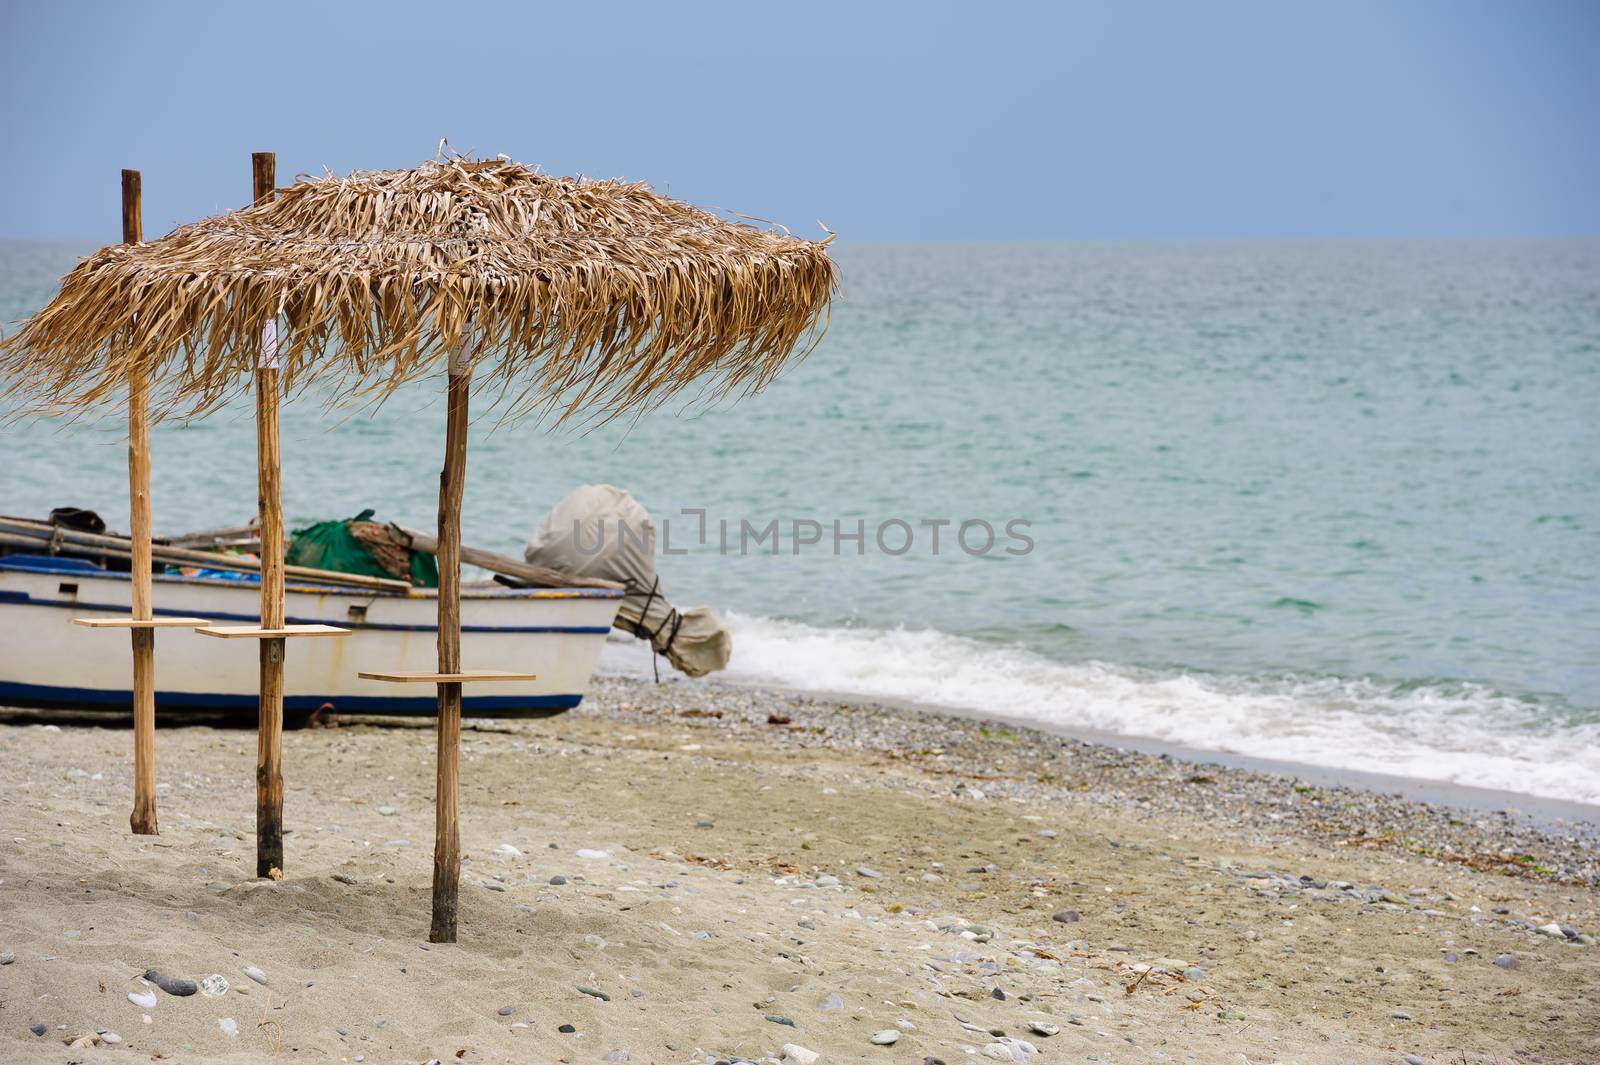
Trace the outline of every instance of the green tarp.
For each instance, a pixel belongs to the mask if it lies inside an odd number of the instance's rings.
[[[338,572],[394,579],[398,575],[382,565],[369,548],[350,531],[350,523],[370,523],[375,511],[369,507],[352,519],[323,521],[292,532],[292,541],[286,553],[286,563]],[[438,587],[438,572],[435,558],[431,553],[409,550],[409,578],[414,586]]]

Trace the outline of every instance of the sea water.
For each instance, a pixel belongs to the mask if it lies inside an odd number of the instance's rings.
[[[499,427],[486,404],[472,432],[464,519],[467,542],[517,556],[533,523],[573,485],[603,481],[632,490],[672,538],[658,560],[665,590],[679,605],[711,604],[731,621],[735,649],[728,679],[918,701],[1232,752],[1600,802],[1600,240],[837,246],[843,288],[823,343],[764,393],[730,405],[679,400],[648,416],[591,430]],[[365,507],[413,527],[432,527],[443,433],[442,385],[408,388],[379,411],[327,413],[315,398],[289,403],[283,414],[283,498],[290,523],[353,515]],[[122,427],[114,419],[89,427],[36,422],[0,429],[0,511],[38,515],[59,504],[91,507],[124,526],[127,491]],[[245,404],[198,422],[154,431],[154,504],[158,532],[240,523],[254,512],[253,422]],[[36,311],[86,245],[0,242],[0,320]]]

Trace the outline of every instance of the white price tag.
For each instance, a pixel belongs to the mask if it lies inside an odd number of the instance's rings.
[[[262,331],[260,351],[258,367],[268,369],[279,369],[277,321],[273,319],[266,322]]]

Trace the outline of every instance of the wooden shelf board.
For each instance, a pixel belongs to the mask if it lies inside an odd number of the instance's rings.
[[[457,683],[536,680],[538,675],[529,673],[495,670],[472,670],[455,673],[442,673],[421,671],[359,672],[358,677],[371,680],[398,683]]]
[[[92,628],[118,628],[125,629],[148,628],[183,627],[193,628],[210,624],[207,618],[163,616],[143,620],[126,617],[114,617],[106,618],[94,617],[72,618],[72,624]]]
[[[301,637],[329,637],[350,635],[351,630],[327,625],[311,624],[307,625],[290,625],[279,628],[269,629],[252,626],[219,626],[199,627],[194,630],[201,634],[224,639],[235,638],[271,639]]]

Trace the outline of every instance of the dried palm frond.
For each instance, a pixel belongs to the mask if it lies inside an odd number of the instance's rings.
[[[11,379],[5,396],[25,399],[29,411],[98,411],[114,405],[130,370],[142,370],[152,383],[152,416],[193,416],[206,412],[247,387],[266,323],[281,323],[279,353],[285,390],[325,385],[336,400],[383,399],[407,382],[442,369],[448,357],[477,366],[476,384],[506,400],[505,419],[536,413],[560,421],[580,411],[599,420],[652,407],[698,380],[715,396],[762,388],[796,351],[807,352],[823,331],[837,276],[825,244],[733,221],[657,194],[644,184],[547,176],[513,161],[446,158],[408,169],[300,179],[271,200],[177,229],[157,241],[105,247],[72,269],[52,301],[0,344],[0,373]]]

